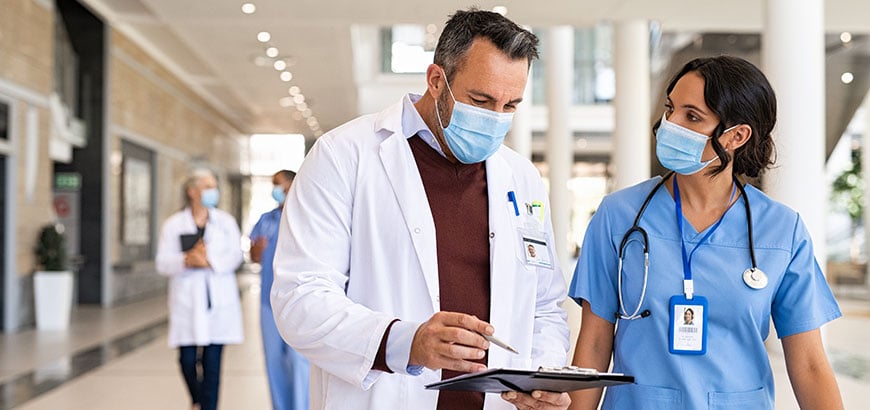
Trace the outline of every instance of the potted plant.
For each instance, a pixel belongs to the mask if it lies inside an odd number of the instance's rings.
[[[49,224],[41,227],[35,249],[35,253],[38,269],[34,275],[34,294],[37,328],[41,330],[64,330],[68,328],[70,313],[72,305],[73,279],[73,273],[68,268],[64,236],[64,227],[60,224]]]

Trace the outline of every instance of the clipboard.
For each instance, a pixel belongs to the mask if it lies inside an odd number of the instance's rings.
[[[180,237],[181,251],[186,252],[193,248],[196,244],[202,237],[199,233],[195,234],[181,234]]]
[[[500,393],[506,391],[516,391],[528,393],[534,390],[561,392],[568,392],[578,390],[634,383],[634,377],[618,373],[603,373],[593,369],[581,368],[572,366],[550,368],[542,367],[537,370],[523,370],[498,368],[476,373],[470,373],[427,385],[425,389],[442,390],[457,390],[493,393]]]

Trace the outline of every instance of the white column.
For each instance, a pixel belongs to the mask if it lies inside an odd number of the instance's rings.
[[[864,193],[863,197],[864,205],[863,219],[865,238],[870,237],[870,92],[868,92],[862,104],[864,114],[865,122],[862,135],[862,173],[864,185]],[[870,266],[870,240],[865,239],[865,255],[867,266]],[[870,286],[870,270],[866,270],[865,283]]]
[[[615,126],[613,137],[614,147],[612,160],[615,177],[615,188],[620,189],[633,185],[650,177],[650,126],[649,122],[651,105],[650,85],[649,26],[646,20],[630,20],[615,23],[613,47],[616,90],[614,100]]]
[[[546,47],[546,83],[547,89],[548,123],[546,159],[548,166],[549,183],[552,221],[554,226],[554,240],[557,257],[569,280],[571,269],[568,265],[570,261],[567,248],[567,239],[570,222],[570,206],[572,199],[567,184],[570,177],[573,160],[573,137],[569,122],[570,109],[572,105],[573,83],[573,43],[574,29],[568,25],[549,28]]]
[[[565,276],[566,283],[570,283],[574,267],[570,265],[570,258],[567,246],[567,242],[570,223],[570,210],[573,199],[567,185],[573,164],[574,148],[573,132],[569,123],[573,91],[574,29],[569,26],[558,26],[548,29],[545,50],[548,117],[547,144],[545,156],[548,167],[551,211],[554,233],[555,256],[561,267]],[[578,334],[581,315],[581,308],[569,298],[562,304],[568,314],[568,320],[571,330],[571,350]]]
[[[531,125],[532,109],[532,89],[533,85],[532,78],[532,70],[530,69],[527,83],[523,95],[523,100],[518,106],[513,118],[511,129],[507,137],[506,145],[510,147],[524,157],[531,159],[532,151],[532,129]]]
[[[812,236],[815,253],[821,267],[826,271],[826,233],[825,224],[829,188],[825,181],[825,90],[824,7],[823,0],[808,0],[797,2],[789,0],[767,0],[765,27],[762,44],[762,58],[764,69],[777,94],[778,110],[778,120],[774,134],[777,157],[777,166],[771,170],[765,182],[765,188],[770,196],[798,211]]]

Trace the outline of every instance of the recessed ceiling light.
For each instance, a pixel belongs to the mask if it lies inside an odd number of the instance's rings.
[[[501,15],[504,16],[507,14],[507,7],[503,6],[497,6],[493,7],[492,11]]]
[[[278,71],[283,71],[287,66],[286,62],[282,60],[278,60],[273,63],[273,65],[274,69]]]
[[[301,91],[299,87],[294,85],[289,88],[288,91],[291,96],[295,96],[299,94],[300,94]]]
[[[842,32],[840,35],[840,39],[842,43],[848,43],[852,40],[852,36],[850,32]]]
[[[262,31],[257,34],[257,38],[259,42],[265,43],[271,40],[271,35],[270,33],[265,31]]]
[[[302,103],[297,103],[296,107],[298,111],[303,112],[308,108],[307,104],[304,102],[300,102]],[[295,99],[294,100],[295,102]]]
[[[241,7],[242,12],[245,14],[253,14],[256,10],[256,6],[252,3],[244,3]]]
[[[291,81],[293,77],[291,73],[288,71],[283,71],[280,75],[280,79],[285,82],[287,82]]]
[[[279,53],[279,51],[276,47],[272,46],[270,47],[268,47],[265,52],[268,57],[273,58],[277,57]]]
[[[294,102],[296,102],[298,104],[304,103],[305,102],[305,98],[304,95],[300,94],[296,94],[298,95],[293,96]]]
[[[315,117],[309,117],[306,121],[306,122],[309,126],[313,126],[318,123]]]
[[[844,72],[841,76],[841,82],[845,84],[850,84],[854,79],[854,75],[850,72]]]

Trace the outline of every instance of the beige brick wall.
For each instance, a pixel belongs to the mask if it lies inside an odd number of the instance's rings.
[[[48,95],[52,87],[53,40],[54,18],[52,11],[32,0],[0,0],[0,80],[39,95]],[[20,275],[28,275],[36,268],[33,252],[39,228],[51,219],[51,163],[48,157],[48,144],[50,133],[49,113],[47,109],[36,107],[39,119],[37,137],[38,148],[36,182],[31,200],[26,197],[26,158],[24,154],[26,146],[26,113],[30,107],[27,102],[13,99],[14,113],[11,139],[16,155],[16,166],[17,180],[13,182],[17,192],[17,213],[14,229],[17,250],[14,256]]]
[[[112,30],[110,46],[110,112],[112,127],[134,133],[137,138],[145,138],[159,147],[156,151],[157,205],[156,213],[158,233],[163,221],[182,207],[181,186],[194,161],[220,171],[238,172],[240,132],[219,113],[120,32]],[[120,173],[113,171],[111,180],[112,198],[111,210],[114,221],[120,221]],[[221,207],[227,207],[232,193],[226,179],[221,178]],[[122,133],[113,133],[111,142],[112,158],[120,158]],[[118,262],[120,257],[119,246],[112,246],[110,253],[112,262]],[[119,231],[115,228],[111,234],[118,235]]]
[[[53,13],[32,0],[0,0],[0,78],[9,81],[45,94],[51,91],[52,82],[53,36]]]

